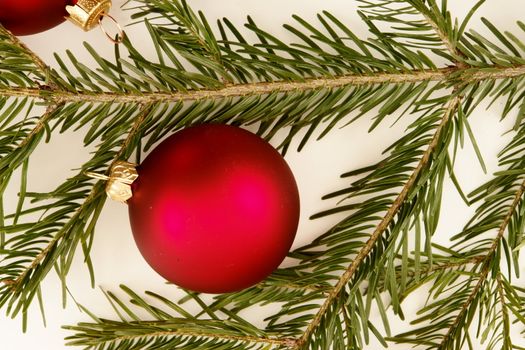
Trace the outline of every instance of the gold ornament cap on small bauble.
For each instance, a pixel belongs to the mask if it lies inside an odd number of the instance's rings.
[[[88,31],[98,26],[99,26],[101,18],[107,15],[112,5],[111,0],[78,0],[75,5],[67,5],[66,10],[69,14],[68,19],[75,24],[80,27],[85,31]]]

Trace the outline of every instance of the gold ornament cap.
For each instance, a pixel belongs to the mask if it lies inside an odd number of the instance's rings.
[[[67,5],[66,10],[69,14],[68,19],[75,24],[80,27],[85,31],[88,31],[98,26],[99,26],[101,18],[108,14],[112,4],[111,0],[78,0],[75,5]]]
[[[131,184],[139,177],[135,164],[124,161],[118,161],[110,168],[110,175],[106,176],[101,174],[89,172],[85,174],[92,178],[107,181],[106,186],[106,194],[113,200],[124,203],[132,197]]]

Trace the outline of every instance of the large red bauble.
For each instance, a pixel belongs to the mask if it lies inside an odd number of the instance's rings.
[[[199,292],[218,293],[237,291],[258,283],[276,269],[286,256],[294,240],[299,218],[299,194],[293,174],[281,155],[269,144],[258,136],[237,127],[214,124],[209,124],[188,128],[176,133],[161,143],[137,168],[139,176],[132,186],[133,197],[128,201],[131,226],[137,246],[148,263],[164,278],[184,288]]]
[[[66,9],[66,5],[76,4],[76,0],[0,0],[0,23],[6,28],[16,35],[24,35],[33,34],[47,30],[63,22],[67,14]]]

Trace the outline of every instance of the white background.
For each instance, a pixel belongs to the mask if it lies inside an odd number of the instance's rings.
[[[294,248],[303,245],[329,227],[336,219],[311,221],[307,218],[311,215],[334,204],[319,200],[322,195],[342,187],[346,183],[338,177],[343,172],[373,163],[381,159],[381,151],[400,136],[408,122],[408,117],[391,126],[397,116],[391,116],[369,135],[367,131],[371,123],[372,114],[343,129],[336,129],[323,140],[310,142],[301,153],[290,151],[286,158],[295,174],[299,185],[302,204],[302,217]],[[120,282],[138,291],[151,290],[177,300],[177,287],[168,285],[149,268],[137,251],[130,231],[127,210],[124,205],[108,202],[100,219],[92,254],[96,275],[96,284],[102,288],[117,291]],[[292,22],[290,15],[298,14],[316,24],[315,13],[325,9],[335,14],[361,36],[366,36],[366,30],[355,12],[355,3],[347,0],[306,1],[302,0],[224,0],[218,1],[194,0],[189,2],[195,8],[204,10],[210,21],[226,16],[239,26],[249,13],[261,27],[275,34],[285,41],[292,38],[280,25]],[[47,329],[43,325],[35,304],[30,312],[29,331],[25,334],[21,333],[21,319],[12,320],[0,315],[0,350],[26,349],[56,350],[65,348],[63,338],[70,333],[61,329],[61,325],[90,320],[86,315],[81,313],[70,299],[66,309],[62,309],[59,279],[51,273],[44,283],[43,289],[47,319]],[[496,103],[490,111],[485,111],[483,105],[470,120],[489,170],[488,175],[483,173],[469,144],[460,152],[456,167],[457,175],[466,192],[471,190],[484,181],[497,169],[496,155],[511,135],[503,135],[513,124],[512,117],[500,123],[501,104]],[[73,173],[70,169],[77,168],[88,155],[89,150],[84,149],[80,137],[69,131],[63,135],[55,135],[50,143],[41,145],[32,157],[28,191],[50,191]],[[98,30],[88,33],[81,32],[68,22],[55,29],[22,39],[49,64],[54,65],[53,52],[63,54],[66,49],[71,50],[81,62],[90,62],[82,41],[87,41],[101,53],[111,55],[113,47]],[[76,300],[101,317],[116,318],[100,289],[89,288],[88,275],[79,251],[78,258],[69,274],[68,285]],[[474,209],[463,204],[451,186],[447,184],[441,220],[435,240],[446,245],[449,237],[459,231]],[[479,31],[484,32],[479,20],[480,15],[486,16],[501,30],[517,31],[514,21],[522,19],[521,0],[505,1],[489,0],[470,24]],[[137,47],[153,55],[145,28],[139,25],[126,30]],[[425,301],[426,289],[413,294],[404,304],[404,311],[409,321]],[[450,1],[451,10],[461,19],[475,1]],[[122,1],[116,1],[112,14],[124,25],[130,23],[129,12],[119,10]],[[7,211],[14,209],[17,199],[15,185],[6,193]],[[406,331],[408,323],[398,321],[391,315],[393,334]],[[249,318],[258,319],[257,314],[271,310],[255,310]],[[379,349],[379,345],[373,341],[367,349]],[[408,347],[393,345],[392,349],[404,349]],[[377,317],[371,321],[380,326],[380,321]],[[522,338],[516,331],[515,339]]]

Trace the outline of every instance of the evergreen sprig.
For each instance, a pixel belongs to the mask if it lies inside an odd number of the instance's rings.
[[[431,318],[431,324],[397,336],[395,341],[410,342],[428,345],[428,348],[462,348],[469,339],[468,330],[476,314],[472,310],[479,310],[479,324],[477,336],[488,341],[487,348],[514,349],[510,335],[510,325],[514,320],[525,321],[520,311],[523,299],[521,290],[512,286],[510,279],[512,272],[519,276],[518,253],[515,249],[522,239],[523,231],[523,206],[522,199],[525,188],[525,180],[523,172],[524,133],[522,125],[514,138],[500,154],[500,162],[506,169],[496,173],[496,177],[472,192],[471,196],[473,201],[484,201],[478,209],[463,231],[452,238],[459,241],[452,247],[454,255],[463,258],[479,255],[472,267],[454,276],[441,276],[435,281],[432,296],[433,301],[422,310],[422,316],[413,322],[420,323]],[[505,275],[502,269],[504,262],[507,266]],[[446,329],[444,336],[436,336]],[[495,230],[497,235],[487,235]]]
[[[485,37],[468,27],[469,21],[485,0],[478,1],[463,19],[454,18],[444,0],[360,0],[359,14],[371,36],[362,39],[330,12],[319,13],[317,25],[294,15],[294,23],[283,26],[295,38],[288,44],[258,26],[249,16],[243,30],[224,18],[212,25],[202,12],[196,12],[183,0],[135,0],[128,4],[133,18],[147,29],[157,57],[152,61],[133,47],[133,37],[126,40],[111,59],[101,57],[92,46],[84,45],[97,64],[92,68],[77,60],[72,52],[56,57],[58,68],[51,68],[18,39],[0,26],[0,193],[4,193],[12,177],[21,173],[18,207],[14,213],[5,213],[0,200],[0,304],[11,317],[21,314],[25,324],[28,308],[35,298],[42,304],[41,283],[53,268],[60,278],[65,304],[67,297],[67,276],[77,247],[81,247],[93,285],[94,271],[89,257],[97,220],[105,204],[104,185],[85,176],[87,171],[105,172],[115,162],[147,150],[168,134],[195,123],[213,122],[258,126],[259,133],[269,139],[284,127],[290,131],[280,146],[284,153],[306,128],[297,145],[300,150],[310,139],[327,135],[336,125],[345,125],[372,113],[371,131],[396,110],[412,121],[402,137],[386,149],[381,162],[343,174],[349,185],[324,197],[341,199],[338,205],[312,217],[345,213],[343,220],[308,244],[290,253],[294,265],[277,271],[260,284],[242,291],[217,296],[208,304],[192,291],[176,302],[149,291],[144,298],[122,285],[129,302],[108,291],[106,295],[120,320],[105,320],[82,308],[94,321],[66,327],[73,332],[67,342],[89,349],[362,349],[373,334],[385,347],[390,342],[414,344],[433,349],[473,348],[472,338],[479,338],[488,348],[519,349],[509,334],[512,323],[525,324],[525,290],[513,284],[512,274],[518,274],[519,247],[523,244],[524,147],[525,129],[525,45],[519,38],[525,30],[523,22],[517,22],[518,33],[500,32],[487,18],[481,20],[493,37]],[[506,169],[466,197],[454,175],[455,154],[467,136],[476,150],[482,167],[486,168],[468,119],[483,100],[504,101],[503,119],[516,110],[515,137],[500,154],[500,164]],[[68,130],[83,132],[84,145],[96,148],[90,160],[78,166],[79,171],[50,193],[30,193],[27,178],[33,151],[56,133]],[[431,243],[439,221],[444,180],[449,176],[466,203],[479,205],[476,213],[449,248]],[[390,308],[403,319],[402,303],[414,290],[431,283],[430,299],[414,322],[417,328],[392,337],[386,310]],[[264,330],[240,317],[238,312],[270,303],[280,303],[280,310],[266,319]],[[369,319],[373,307],[378,309],[384,325],[373,325]],[[188,300],[196,301],[201,310],[193,314],[183,308]],[[475,318],[479,325],[476,334],[469,330]],[[45,112],[36,118],[31,116],[43,105]],[[150,316],[145,319],[133,307]]]

